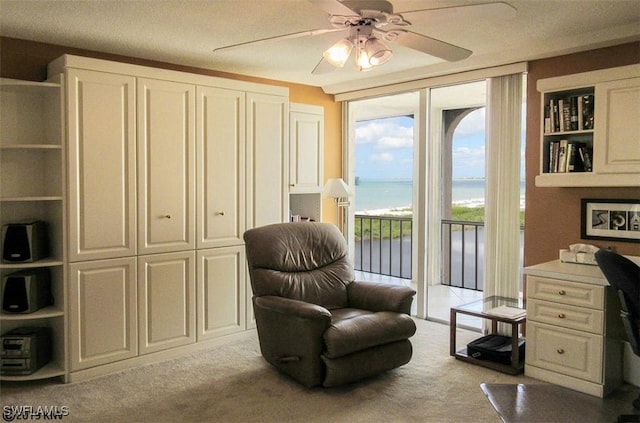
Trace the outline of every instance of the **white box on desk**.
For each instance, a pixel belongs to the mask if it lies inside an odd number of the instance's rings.
[[[578,252],[573,252],[566,249],[559,250],[560,261],[570,263],[582,264],[593,265],[597,265],[594,253]]]

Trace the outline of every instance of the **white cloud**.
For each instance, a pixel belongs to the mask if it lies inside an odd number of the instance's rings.
[[[460,147],[456,148],[452,151],[453,157],[453,161],[454,165],[458,166],[475,166],[484,165],[485,159],[485,148],[483,144],[482,146],[471,148],[473,147]]]
[[[370,156],[370,161],[375,162],[390,162],[394,161],[394,155],[388,152],[383,152],[379,154],[374,154]]]
[[[356,129],[355,140],[357,145],[371,144],[375,149],[382,149],[409,148],[413,146],[413,127],[402,126],[391,120],[375,120],[370,122],[359,123]]]
[[[411,137],[403,137],[397,136],[393,137],[389,136],[380,138],[374,148],[380,149],[395,148],[404,148],[409,147],[409,148],[413,147],[413,139],[411,134]]]

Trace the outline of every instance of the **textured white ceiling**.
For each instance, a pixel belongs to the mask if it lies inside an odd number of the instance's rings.
[[[516,17],[506,21],[479,18],[471,14],[452,13],[445,19],[413,20],[412,30],[474,51],[468,59],[451,63],[393,44],[394,55],[390,61],[369,73],[356,72],[351,65],[323,76],[310,74],[324,52],[335,40],[335,34],[276,41],[214,53],[213,48],[290,33],[330,27],[325,11],[305,0],[170,0],[136,1],[100,0],[81,1],[53,0],[26,1],[0,0],[0,35],[99,51],[322,87],[327,93],[336,93],[439,75],[602,47],[640,39],[640,2],[636,0],[511,0],[505,1],[517,9]],[[490,0],[391,0],[395,12],[484,3]]]

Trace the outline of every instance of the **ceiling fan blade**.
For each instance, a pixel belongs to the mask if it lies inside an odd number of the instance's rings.
[[[476,22],[484,20],[506,20],[516,17],[516,9],[508,3],[500,2],[488,3],[458,6],[430,9],[424,9],[411,11],[397,12],[413,24],[423,22],[427,20],[434,21],[445,21],[462,20],[465,22]]]
[[[270,41],[278,40],[291,39],[303,37],[308,36],[313,36],[343,31],[347,30],[344,28],[333,28],[329,29],[318,29],[287,34],[256,40],[214,48],[213,51],[216,52],[249,45],[259,44]]]
[[[312,74],[317,75],[325,74],[328,73],[332,72],[336,70],[336,67],[332,65],[326,60],[325,61],[324,56],[318,63],[315,67],[312,72]]]
[[[469,57],[472,53],[472,51],[426,36],[410,31],[397,31],[401,33],[399,34],[396,42],[401,45],[451,62],[461,60]]]
[[[357,12],[351,9],[338,0],[307,0],[311,3],[320,8],[330,15],[333,16],[358,16]]]

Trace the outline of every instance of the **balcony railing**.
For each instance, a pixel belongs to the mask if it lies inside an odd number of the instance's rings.
[[[407,279],[411,279],[412,256],[411,217],[355,215],[355,251],[354,264],[356,270]],[[476,290],[483,290],[482,271],[484,248],[484,222],[442,220],[442,239],[443,263],[441,284]]]
[[[355,255],[354,260],[355,270],[407,279],[411,279],[412,242],[411,238],[412,226],[412,217],[406,217],[361,215],[355,215]]]
[[[482,291],[483,287],[484,239],[484,222],[477,222],[450,220],[442,220],[442,284],[457,287]]]

